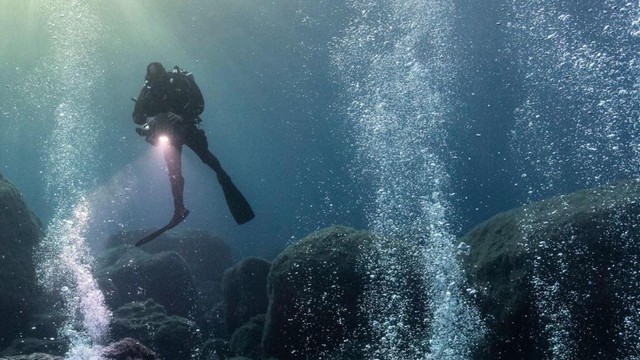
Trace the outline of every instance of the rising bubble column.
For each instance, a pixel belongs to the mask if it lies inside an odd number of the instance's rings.
[[[87,245],[85,235],[92,212],[91,205],[84,196],[94,182],[97,139],[101,130],[92,102],[92,96],[96,85],[104,74],[96,63],[96,57],[100,36],[101,24],[85,1],[61,0],[51,0],[41,2],[41,8],[47,20],[47,28],[51,41],[50,53],[43,60],[38,70],[40,91],[44,93],[43,104],[53,110],[50,121],[55,123],[46,148],[46,177],[48,194],[55,207],[54,216],[47,226],[46,234],[37,252],[39,282],[54,298],[58,298],[65,320],[59,331],[59,335],[71,342],[68,359],[98,359],[96,346],[104,339],[109,324],[110,314],[92,271],[93,258]]]
[[[446,151],[446,123],[452,119],[452,96],[449,85],[455,68],[450,52],[453,5],[448,1],[383,1],[352,1],[355,15],[343,39],[337,41],[333,58],[337,76],[344,85],[348,117],[353,126],[358,157],[354,166],[358,171],[355,175],[371,179],[375,187],[375,202],[368,211],[369,225],[379,238],[372,253],[362,257],[360,263],[371,278],[362,308],[363,316],[368,317],[375,342],[367,345],[366,350],[372,359],[468,359],[485,332],[478,312],[465,295],[464,277],[448,217],[451,211],[447,192],[448,174],[444,164],[451,154]],[[416,319],[414,288],[421,289],[426,312],[424,318]]]

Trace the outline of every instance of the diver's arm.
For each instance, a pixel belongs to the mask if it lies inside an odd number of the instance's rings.
[[[135,103],[134,112],[133,110],[132,116],[133,120],[136,124],[141,125],[145,124],[147,120],[147,110],[149,101],[148,100],[148,90],[146,86],[142,88],[142,89]]]

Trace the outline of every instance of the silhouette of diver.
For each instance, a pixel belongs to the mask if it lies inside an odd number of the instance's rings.
[[[204,111],[204,98],[191,73],[185,71],[176,66],[168,73],[159,61],[148,64],[144,85],[135,103],[135,107],[132,116],[135,123],[143,127],[135,129],[139,135],[144,136],[149,143],[155,145],[165,140],[164,157],[167,165],[174,203],[174,215],[167,225],[138,242],[138,246],[152,240],[180,223],[190,214],[184,203],[184,179],[182,175],[182,144],[186,145],[193,150],[204,163],[214,170],[221,185],[229,208],[237,224],[243,224],[254,218],[254,212],[244,197],[232,182],[229,176],[222,167],[218,159],[209,151],[207,138],[203,130],[196,126],[202,121],[199,116]]]

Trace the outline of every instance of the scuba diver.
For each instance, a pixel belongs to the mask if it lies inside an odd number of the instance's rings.
[[[207,138],[203,130],[197,126],[201,121],[200,116],[205,108],[203,96],[192,75],[177,66],[167,72],[160,62],[152,62],[147,67],[144,86],[135,102],[135,107],[132,116],[135,123],[143,126],[136,128],[136,132],[153,145],[164,143],[164,157],[167,165],[174,203],[174,215],[167,225],[139,241],[136,245],[139,246],[152,240],[180,223],[190,214],[184,203],[184,179],[182,175],[182,146],[186,145],[194,151],[202,161],[216,173],[218,181],[221,185],[226,202],[237,224],[243,224],[254,218],[254,213],[247,201],[232,182],[229,176],[222,167],[218,159],[209,151]]]

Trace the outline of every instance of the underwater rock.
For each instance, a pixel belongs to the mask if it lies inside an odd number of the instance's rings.
[[[41,302],[49,306],[45,310],[43,305],[40,306],[41,312],[33,314],[30,319],[28,327],[30,329],[22,334],[25,337],[44,339],[58,338],[58,331],[65,322],[66,317],[61,309],[55,308],[55,304],[48,304],[44,301]],[[40,351],[47,353],[53,353],[50,351]],[[58,355],[58,353],[54,353],[53,354]]]
[[[216,338],[205,341],[202,345],[202,354],[206,360],[222,360],[228,358],[230,354],[229,347],[229,342],[224,339]]]
[[[200,342],[198,330],[195,323],[185,318],[173,315],[168,315],[164,307],[151,300],[140,302],[133,302],[125,305],[114,311],[110,334],[114,339],[127,338],[139,339],[143,343],[153,348],[161,358],[175,360],[190,359],[193,351],[197,348]]]
[[[189,309],[194,318],[198,318],[206,337],[217,336],[223,336],[218,327],[216,315],[212,310],[216,304],[222,301],[221,283],[224,271],[232,266],[231,249],[222,239],[207,232],[198,230],[177,231],[171,230],[152,242],[146,244],[138,249],[153,255],[157,255],[166,252],[176,253],[183,259],[193,278],[192,282],[197,296],[192,296],[191,290],[182,293],[189,297],[194,306]],[[148,231],[131,231],[119,233],[110,237],[107,241],[108,253],[118,248],[124,244],[130,244],[134,243],[148,233]],[[108,282],[101,282],[102,288],[108,292],[114,286]],[[170,306],[160,299],[155,299],[166,307],[169,312],[173,311]],[[130,299],[128,301],[145,299],[143,298]],[[120,256],[117,250],[113,256]],[[185,313],[177,313],[183,317]]]
[[[35,267],[33,263],[34,249],[43,234],[40,222],[26,204],[17,188],[0,174],[0,316],[2,323],[0,330],[0,346],[6,346],[18,334],[26,330],[29,319],[34,311],[38,290],[36,280]]]
[[[97,277],[102,288],[105,293],[108,305],[113,309],[133,301],[141,301],[151,298],[164,307],[169,314],[187,317],[196,305],[196,290],[192,274],[184,260],[176,252],[163,252],[155,254],[149,254],[135,247],[128,245],[109,249],[97,258]]]
[[[220,302],[207,309],[203,309],[197,318],[198,325],[199,325],[204,338],[223,338],[228,340],[229,336],[224,323],[224,309],[222,302]]]
[[[152,242],[146,244],[139,248],[148,253],[155,254],[168,251],[176,252],[183,258],[193,274],[195,281],[199,283],[212,281],[217,283],[221,282],[225,270],[232,266],[231,249],[224,240],[208,232],[200,230],[194,230],[178,231],[172,230],[165,233]],[[142,231],[133,231],[129,232],[122,232],[110,237],[107,241],[107,248],[133,244],[147,233]]]
[[[265,320],[265,315],[261,314],[256,316],[236,330],[231,337],[230,346],[230,353],[236,356],[245,356],[255,358],[260,358],[262,353],[262,348],[261,344],[262,336]]]
[[[161,360],[154,352],[142,344],[137,340],[130,338],[126,338],[109,345],[102,350],[102,356],[104,359],[119,360]]]
[[[48,339],[34,338],[27,337],[25,338],[15,339],[11,344],[11,345],[0,352],[0,356],[7,357],[28,354],[34,354],[39,353],[52,355],[63,356],[68,349],[68,345],[66,341],[53,338]]]
[[[640,275],[637,270],[640,257],[640,181],[632,181],[624,183],[585,190],[535,203],[495,216],[471,231],[461,240],[471,246],[466,263],[468,277],[478,291],[478,303],[490,331],[486,346],[478,358],[489,359],[533,359],[548,358],[553,351],[560,351],[576,359],[599,358],[619,358],[624,354],[632,353],[639,340],[630,338],[639,329],[629,327],[638,317],[635,310],[640,302]]]
[[[264,259],[251,257],[244,259],[225,272],[222,285],[223,296],[224,316],[226,328],[230,334],[253,317],[260,314],[265,314],[268,308],[267,287],[267,278],[271,264]]]
[[[56,356],[40,353],[34,353],[36,354],[24,355],[14,356],[4,357],[0,357],[0,360],[64,360],[64,358],[62,357]]]
[[[336,225],[312,234],[285,249],[273,262],[268,278],[268,293],[270,301],[263,336],[264,357],[276,357],[282,359],[303,359],[316,353],[337,347],[347,339],[353,338],[356,330],[360,325],[357,318],[359,301],[367,281],[364,275],[358,270],[357,259],[358,255],[371,246],[373,238],[370,233]]]

